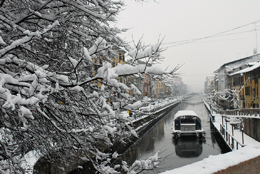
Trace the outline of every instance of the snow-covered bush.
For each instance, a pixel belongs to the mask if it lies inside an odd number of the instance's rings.
[[[128,87],[117,81],[115,77],[143,73],[156,75],[174,73],[176,69],[166,72],[160,69],[146,66],[154,63],[161,59],[161,41],[148,47],[138,43],[135,48],[132,48],[116,35],[122,31],[115,27],[111,27],[123,5],[121,1],[107,0],[25,0],[2,0],[0,4],[0,127],[0,173],[23,173],[20,158],[13,158],[33,150],[38,150],[47,159],[51,159],[82,158],[92,163],[98,172],[108,171],[113,174],[118,165],[108,163],[112,155],[103,153],[106,148],[112,145],[115,141],[126,142],[131,135],[137,135],[132,128],[126,125],[127,120],[119,115],[119,111],[112,108],[109,102],[109,96],[113,93],[125,98],[125,104],[119,107],[126,109],[130,108],[135,109],[142,106],[141,100],[134,103],[133,98],[126,95]],[[111,67],[111,57],[117,56],[117,52],[113,46],[127,51],[129,56],[129,64]],[[104,64],[98,65],[92,61],[97,58],[102,58]],[[140,95],[140,91],[133,84],[131,87],[136,95]],[[93,74],[93,66],[99,66],[97,74]],[[137,64],[141,59],[146,62],[145,66]],[[104,85],[100,88],[96,85],[95,80]],[[76,155],[80,152],[81,156]]]

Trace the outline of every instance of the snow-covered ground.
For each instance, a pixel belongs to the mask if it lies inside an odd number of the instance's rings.
[[[144,118],[161,111],[165,109],[165,107],[167,107],[176,103],[183,99],[183,97],[179,97],[177,98],[161,100],[155,102],[150,104],[147,106],[139,108],[140,109],[136,112],[142,113],[141,115],[137,116],[133,117],[135,116],[130,117],[126,110],[125,111],[121,111],[120,114],[122,116],[125,118],[128,118],[130,122],[128,123],[139,121],[140,119],[144,119]]]
[[[137,112],[142,112],[142,114],[140,116],[130,117],[127,111],[123,111],[120,113],[123,117],[128,118],[130,119],[129,124],[133,123],[150,116],[151,115],[155,114],[160,111],[165,109],[167,107],[175,104],[183,99],[183,97],[175,97],[177,98],[170,99],[160,100],[150,104],[148,106],[139,108],[139,111]],[[147,122],[134,130],[138,132],[142,127],[143,127],[149,124],[151,122]]]
[[[198,173],[203,174],[210,174],[227,168],[236,165],[240,163],[254,158],[258,156],[260,156],[260,143],[252,138],[245,134],[244,135],[244,143],[245,147],[241,148],[240,147],[237,151],[235,147],[234,150],[228,153],[211,156],[195,163],[194,163],[161,173],[164,174],[171,174],[175,173],[190,174]],[[220,124],[222,124],[222,119],[220,114],[211,114],[216,117],[215,118],[214,126],[220,131]],[[234,138],[241,144],[243,144],[242,139],[242,132],[238,129],[239,130],[234,130]],[[229,134],[232,135],[232,128],[228,121],[227,125]],[[209,104],[205,103],[206,107],[210,108],[209,107]],[[224,124],[226,125],[225,121]]]
[[[238,130],[234,130],[234,136],[235,140],[239,142],[241,144],[247,145],[252,144],[257,144],[260,143],[249,136],[245,134],[243,134],[244,138],[244,142],[243,144],[242,137],[242,131],[241,133],[240,129],[236,129]],[[213,122],[214,125],[219,132],[220,130],[220,126],[222,123],[222,116],[219,114],[214,113],[212,114],[215,118],[215,122]],[[224,123],[225,127],[227,124],[227,131],[231,136],[232,134],[232,125],[231,127],[230,122],[226,122],[228,123],[226,124],[225,120]],[[236,118],[234,117],[239,118],[244,116],[230,116],[232,121],[232,117],[234,118]],[[205,102],[206,107],[210,108],[209,107],[207,103],[206,104]],[[246,117],[249,118],[249,116]],[[255,119],[255,116],[254,117]]]
[[[31,151],[24,155],[26,156],[23,156],[21,162],[22,160],[21,167],[25,170],[26,174],[33,174],[33,168],[35,164],[41,157],[41,153],[38,151],[32,150],[34,151]],[[15,157],[18,158],[20,158],[20,156]]]

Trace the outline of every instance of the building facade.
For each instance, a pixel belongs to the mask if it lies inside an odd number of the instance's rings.
[[[259,107],[259,89],[260,63],[259,64],[260,58],[260,54],[256,54],[251,56],[230,62],[223,65],[216,71],[214,86],[215,90],[218,94],[217,100],[218,104],[227,109],[240,108],[248,108]]]

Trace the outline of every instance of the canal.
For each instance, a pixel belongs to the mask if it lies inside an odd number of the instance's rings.
[[[194,96],[182,102],[156,124],[148,131],[123,154],[122,158],[130,165],[136,160],[146,159],[153,155],[159,151],[161,159],[159,167],[154,171],[145,171],[142,173],[159,173],[168,170],[180,167],[194,162],[199,161],[212,155],[216,155],[222,153],[222,152],[213,135],[215,130],[211,130],[209,114],[202,101],[200,96]],[[189,138],[183,138],[177,141],[173,141],[171,131],[173,118],[175,113],[180,110],[192,110],[196,112],[200,116],[202,123],[202,128],[206,131],[206,135],[205,139]]]

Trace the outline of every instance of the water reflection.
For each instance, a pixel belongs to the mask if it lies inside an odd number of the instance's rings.
[[[202,153],[202,148],[203,150],[202,143],[206,141],[205,140],[194,137],[182,137],[178,139],[173,139],[173,142],[175,146],[175,151],[177,156],[185,158],[191,158],[200,156]]]

